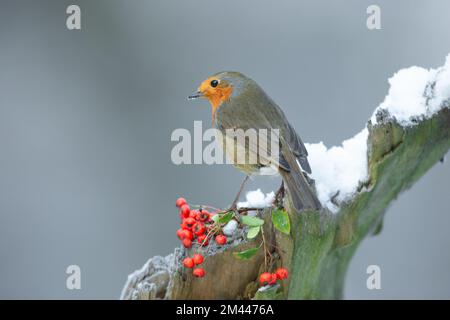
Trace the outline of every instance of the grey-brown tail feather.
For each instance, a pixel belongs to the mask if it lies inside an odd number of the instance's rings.
[[[303,174],[297,162],[295,157],[291,151],[282,147],[281,153],[288,164],[290,169],[288,172],[280,167],[280,173],[286,186],[291,199],[294,206],[297,211],[308,209],[319,210],[321,207],[321,205],[305,176]]]

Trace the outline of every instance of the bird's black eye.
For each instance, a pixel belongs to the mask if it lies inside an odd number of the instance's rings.
[[[217,87],[217,86],[219,82],[219,81],[215,79],[211,81],[210,84],[212,87]]]

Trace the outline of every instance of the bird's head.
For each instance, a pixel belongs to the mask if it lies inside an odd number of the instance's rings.
[[[190,99],[204,98],[208,99],[212,107],[213,120],[217,108],[223,103],[237,96],[243,88],[245,83],[249,79],[240,73],[227,71],[228,72],[221,72],[209,77],[202,82],[195,93],[188,97]]]

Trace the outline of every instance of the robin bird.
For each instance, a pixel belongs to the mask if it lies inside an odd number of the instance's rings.
[[[245,131],[252,128],[258,131],[262,129],[269,131],[277,128],[278,134],[279,152],[273,156],[268,149],[261,157],[261,144],[246,140],[233,139],[234,143],[240,144],[237,149],[241,148],[247,156],[257,154],[256,163],[240,163],[232,162],[235,167],[247,174],[245,179],[233,204],[235,206],[244,185],[250,175],[265,175],[271,173],[280,173],[283,183],[280,190],[286,185],[288,193],[296,210],[300,211],[304,209],[319,209],[321,206],[313,190],[312,180],[306,175],[312,171],[307,159],[308,153],[302,141],[290,123],[281,109],[263,90],[255,81],[238,72],[220,72],[208,78],[202,82],[197,91],[188,99],[205,98],[211,103],[213,124],[222,134],[224,138],[221,142],[222,147],[226,146],[227,130],[238,130]],[[235,155],[235,151],[231,154],[227,147],[225,151],[226,156]]]

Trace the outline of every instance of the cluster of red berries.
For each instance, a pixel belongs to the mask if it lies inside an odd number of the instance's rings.
[[[212,218],[213,214],[202,208],[198,210],[191,209],[184,198],[178,198],[175,205],[180,208],[180,216],[181,222],[180,229],[178,229],[176,233],[185,248],[191,248],[195,239],[200,246],[207,246],[212,235],[214,227]],[[219,245],[223,245],[227,243],[227,237],[221,234],[215,235],[215,242]]]
[[[279,268],[273,273],[266,272],[261,274],[259,280],[261,285],[274,285],[279,280],[283,280],[287,278],[288,278],[288,273],[287,269],[283,268]]]
[[[196,277],[202,277],[205,275],[205,271],[203,268],[197,267],[195,269],[194,266],[202,264],[204,260],[204,257],[200,254],[195,254],[191,257],[188,257],[183,260],[183,265],[187,268],[194,268],[193,270],[193,275]]]
[[[227,237],[221,234],[216,234],[220,231],[215,227],[212,218],[215,213],[210,213],[206,210],[201,208],[199,210],[191,209],[184,198],[178,198],[176,202],[176,206],[181,209],[179,214],[181,222],[180,227],[176,233],[185,248],[191,248],[196,241],[199,247],[207,246],[211,237],[215,236],[215,241],[217,245],[225,245],[227,242]],[[192,257],[188,257],[183,260],[184,267],[189,268],[193,268],[193,275],[196,277],[203,277],[205,274],[205,270],[200,267],[194,267],[203,263],[204,257],[200,253],[196,253]]]

